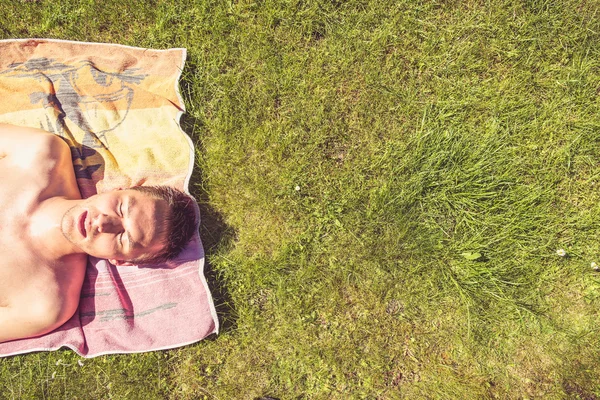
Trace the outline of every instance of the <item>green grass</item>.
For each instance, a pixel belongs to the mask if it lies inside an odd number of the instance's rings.
[[[124,1],[31,2],[2,0],[0,6],[0,38],[39,37],[118,43],[152,48],[187,47],[188,59],[181,84],[188,112],[182,124],[197,144],[197,164],[192,187],[206,218],[201,233],[208,250],[209,276],[224,329],[219,336],[176,350],[137,355],[105,356],[82,362],[70,350],[0,359],[1,399],[109,398],[120,399],[253,399],[264,395],[284,399],[600,399],[600,275],[589,264],[599,262],[600,187],[600,5],[592,1],[291,1],[150,1],[134,5]],[[556,249],[565,249],[567,257],[557,256]]]

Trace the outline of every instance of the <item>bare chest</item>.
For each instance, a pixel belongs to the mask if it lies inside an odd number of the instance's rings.
[[[5,259],[11,253],[11,249],[15,249],[20,248],[24,241],[27,223],[27,216],[31,214],[39,204],[40,200],[39,198],[40,190],[36,185],[30,184],[28,174],[24,174],[9,168],[4,168],[0,159],[0,260]]]
[[[82,281],[86,262],[86,257],[80,257],[50,262],[46,260],[33,248],[30,241],[28,224],[32,213],[48,195],[48,190],[52,191],[50,195],[65,195],[55,186],[48,184],[48,179],[53,178],[38,172],[24,171],[2,163],[6,160],[0,159],[0,306],[11,304],[27,296],[33,296],[47,290],[64,290],[78,293],[77,285]],[[55,175],[54,179],[61,179]]]

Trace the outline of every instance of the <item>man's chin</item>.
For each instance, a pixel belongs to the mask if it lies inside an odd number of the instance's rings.
[[[61,234],[62,232],[64,238],[72,245],[73,249],[73,253],[83,253],[88,254],[84,247],[82,247],[80,243],[75,239],[71,233],[71,230],[67,228],[69,228],[70,224],[66,223],[68,224],[61,223]]]

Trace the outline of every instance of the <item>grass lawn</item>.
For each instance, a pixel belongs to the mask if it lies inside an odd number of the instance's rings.
[[[208,275],[223,329],[220,335],[181,349],[137,355],[104,356],[83,361],[69,350],[0,359],[0,399],[255,399],[264,396],[288,399],[600,399],[600,273],[590,263],[600,263],[600,17],[600,3],[595,1],[507,0],[422,1],[394,0],[299,0],[97,1],[89,0],[35,1],[0,0],[0,38],[44,37],[158,48],[187,47],[188,58],[181,85],[188,110],[181,123],[197,145],[197,165],[191,190],[199,200],[205,218],[200,232],[207,249]]]

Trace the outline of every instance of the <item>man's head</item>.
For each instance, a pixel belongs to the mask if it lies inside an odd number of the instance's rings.
[[[182,192],[167,186],[141,186],[128,189],[105,192],[86,199],[66,212],[62,220],[61,227],[64,236],[73,244],[87,254],[100,258],[105,258],[115,265],[124,265],[160,263],[176,257],[187,244],[196,230],[198,222],[194,204],[194,199]]]

